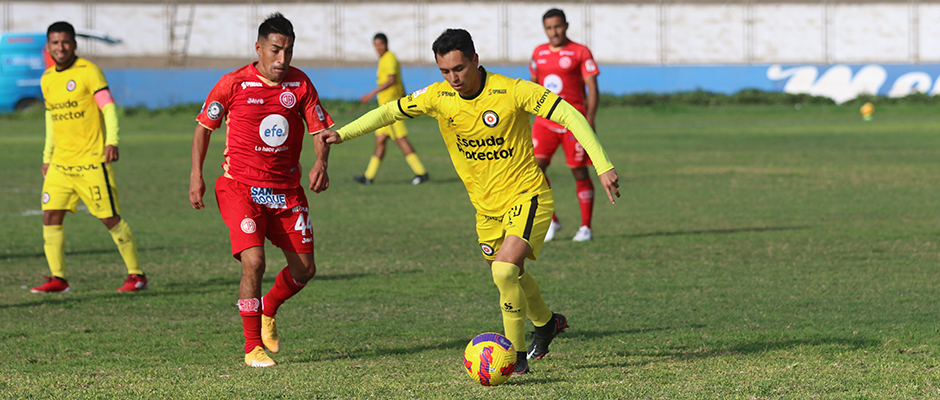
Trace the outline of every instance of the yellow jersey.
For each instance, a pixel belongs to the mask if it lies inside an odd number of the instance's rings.
[[[393,74],[396,78],[396,83],[378,93],[377,98],[379,104],[382,104],[399,99],[405,95],[402,79],[400,65],[395,55],[390,51],[386,51],[380,58],[377,71],[377,85],[385,84]]]
[[[101,69],[91,62],[82,58],[77,58],[69,68],[57,72],[54,66],[45,71],[41,78],[41,87],[47,112],[51,114],[51,120],[53,135],[53,150],[51,162],[60,165],[72,166],[103,163],[105,159],[104,151],[106,138],[103,115],[100,111],[94,97],[95,92],[109,88]]]
[[[358,136],[395,121],[424,115],[438,119],[439,128],[458,174],[466,186],[471,201],[480,214],[493,216],[502,215],[518,202],[550,189],[534,157],[529,114],[534,114],[560,123],[570,129],[591,157],[599,174],[611,170],[613,166],[583,116],[573,107],[548,89],[526,80],[509,78],[502,75],[488,72],[481,67],[481,91],[472,98],[464,98],[445,81],[436,83],[366,114],[338,131],[344,140]]]

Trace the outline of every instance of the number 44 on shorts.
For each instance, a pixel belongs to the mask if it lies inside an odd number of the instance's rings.
[[[300,212],[294,226],[295,231],[300,231],[303,235],[307,235],[303,232],[308,230],[311,236],[313,234],[312,229],[312,225],[310,219],[308,215],[302,212]]]

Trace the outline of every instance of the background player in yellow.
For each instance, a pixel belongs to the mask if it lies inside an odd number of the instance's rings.
[[[95,64],[76,56],[75,52],[77,45],[74,28],[68,22],[56,22],[47,29],[47,49],[56,64],[42,75],[41,86],[46,108],[46,134],[42,171],[44,178],[42,197],[44,250],[52,274],[45,283],[31,289],[33,293],[66,292],[70,290],[64,267],[64,235],[63,222],[66,211],[75,213],[79,199],[88,207],[89,212],[101,220],[109,231],[127,267],[128,276],[118,292],[136,291],[146,288],[148,282],[139,266],[137,250],[133,235],[127,223],[121,219],[118,195],[111,163],[118,160],[118,124],[116,108],[103,73]]]
[[[535,326],[535,334],[527,352],[519,351],[514,375],[529,372],[527,360],[544,356],[552,339],[567,328],[567,318],[547,308],[536,281],[524,268],[525,258],[537,259],[554,210],[552,191],[534,157],[529,113],[561,123],[574,133],[594,161],[601,183],[613,204],[615,195],[619,197],[617,173],[583,115],[557,95],[535,83],[489,72],[481,67],[470,34],[463,29],[447,29],[432,45],[438,67],[446,81],[433,84],[397,101],[385,104],[336,131],[326,130],[317,138],[329,144],[342,142],[403,119],[426,115],[436,118],[455,167],[477,211],[476,219],[479,244],[484,257],[490,265],[494,282],[498,288],[505,332],[517,351],[525,348],[524,318],[529,317]]]
[[[402,151],[406,161],[412,169],[415,175],[411,182],[416,185],[428,180],[429,176],[425,168],[407,138],[407,130],[404,121],[398,121],[390,125],[376,130],[376,144],[374,154],[371,158],[364,175],[355,176],[353,179],[357,182],[364,184],[372,184],[384,157],[388,138],[392,138]],[[377,96],[379,105],[397,100],[405,95],[401,74],[400,65],[394,53],[388,50],[388,43],[386,35],[378,32],[374,37],[373,42],[374,47],[380,58],[377,73],[377,87],[360,97],[360,101],[365,104],[371,101],[373,97]]]

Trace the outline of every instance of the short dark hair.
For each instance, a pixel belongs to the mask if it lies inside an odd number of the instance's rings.
[[[463,29],[447,29],[433,42],[432,49],[436,58],[438,55],[443,56],[455,50],[459,50],[465,57],[472,60],[476,53],[472,38],[469,32]]]
[[[75,40],[76,35],[74,27],[69,23],[64,21],[60,21],[54,23],[48,27],[47,32],[47,40],[50,34],[54,32],[63,32],[69,34],[72,40]]]
[[[277,12],[267,17],[267,19],[259,26],[258,35],[259,40],[268,37],[271,33],[280,34],[289,37],[293,43],[295,36],[293,27],[291,22],[279,12]]]
[[[553,8],[549,10],[544,14],[542,19],[543,21],[549,18],[555,17],[559,17],[562,19],[563,23],[567,23],[566,17],[564,12],[562,10],[555,8]]]
[[[388,44],[388,40],[386,35],[383,33],[378,33],[374,36],[373,40],[379,39],[383,41],[386,45]]]

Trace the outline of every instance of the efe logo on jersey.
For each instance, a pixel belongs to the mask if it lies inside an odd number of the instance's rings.
[[[289,125],[287,119],[281,115],[277,114],[271,114],[264,118],[259,126],[259,133],[261,138],[268,146],[275,147],[282,145],[286,141],[289,134]]]

